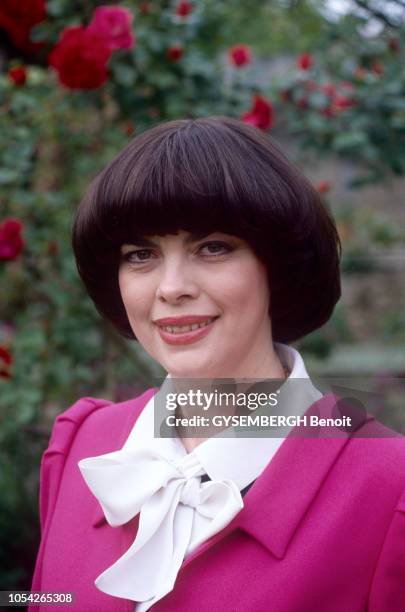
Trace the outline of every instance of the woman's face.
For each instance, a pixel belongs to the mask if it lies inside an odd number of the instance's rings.
[[[122,298],[132,330],[144,349],[173,376],[202,378],[221,377],[253,377],[267,359],[272,346],[269,312],[269,292],[266,268],[244,239],[219,232],[213,233],[202,238],[180,230],[177,235],[147,236],[137,244],[125,244],[121,246],[121,261],[119,271],[119,284]]]

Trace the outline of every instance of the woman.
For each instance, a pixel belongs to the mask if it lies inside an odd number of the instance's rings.
[[[340,295],[339,259],[340,247],[335,225],[311,185],[262,132],[225,116],[165,123],[135,138],[94,180],[78,210],[73,229],[73,245],[79,273],[99,312],[126,338],[135,339],[169,374],[161,389],[122,403],[84,397],[57,418],[42,464],[40,505],[42,536],[32,590],[75,593],[73,609],[80,611],[197,611],[350,612],[396,612],[405,609],[405,446],[401,437],[372,439],[382,428],[369,417],[354,433],[317,439],[293,435],[286,437],[182,436],[180,427],[169,437],[155,437],[157,401],[189,380],[238,379],[281,380],[281,391],[297,378],[304,382],[290,407],[297,414],[333,414],[334,396],[322,396],[311,383],[299,352],[288,345],[327,322]],[[191,403],[176,403],[178,417],[193,415]]]

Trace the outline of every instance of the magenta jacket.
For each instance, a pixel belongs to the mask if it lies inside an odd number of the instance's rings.
[[[150,609],[157,612],[370,612],[405,612],[405,443],[403,437],[360,438],[343,436],[331,439],[289,437],[244,497],[245,506],[226,528],[198,547],[183,564],[173,590]],[[134,612],[133,602],[104,594],[94,586],[94,579],[126,551],[135,538],[138,516],[122,528],[109,526],[99,505],[84,482],[77,464],[80,459],[121,449],[142,409],[155,390],[150,389],[138,398],[117,404],[89,397],[82,398],[56,419],[48,449],[44,453],[41,466],[40,509],[42,537],[31,590],[75,593],[74,605],[53,605],[51,611],[106,612]],[[381,432],[385,428],[370,418],[362,427],[362,432]],[[317,402],[318,409],[330,411],[334,396],[328,396]],[[51,608],[30,606],[32,612]]]

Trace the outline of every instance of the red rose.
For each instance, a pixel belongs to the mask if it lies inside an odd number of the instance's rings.
[[[129,9],[117,6],[102,6],[95,9],[92,21],[88,27],[88,32],[91,32],[100,37],[111,50],[120,49],[129,49],[134,46],[135,40],[131,27],[133,19],[133,15]]]
[[[0,27],[4,29],[9,35],[14,45],[19,49],[28,53],[37,51],[43,45],[39,43],[32,43],[30,40],[30,32],[32,27],[44,20],[46,15],[45,0],[1,0],[0,5]]]
[[[183,57],[184,49],[179,45],[173,45],[167,49],[167,56],[170,61],[175,62],[176,62],[181,59],[182,55]]]
[[[228,53],[228,57],[230,61],[235,67],[239,68],[251,62],[252,56],[250,47],[248,45],[240,44],[234,46],[229,49]]]
[[[323,180],[324,181],[319,181],[316,186],[316,190],[321,194],[324,194],[329,192],[331,188],[331,184],[329,181]]]
[[[191,13],[193,8],[191,3],[186,0],[183,0],[178,3],[176,7],[175,14],[180,17],[186,17]]]
[[[27,76],[27,72],[25,67],[23,66],[16,66],[14,67],[9,69],[8,74],[8,78],[17,86],[21,86],[25,84]]]
[[[295,103],[298,108],[305,109],[309,108],[309,102],[307,97],[303,95],[298,98]]]
[[[108,79],[107,64],[111,54],[111,48],[97,35],[82,26],[66,28],[62,33],[59,41],[50,54],[48,59],[49,63],[58,73],[60,81],[66,86],[72,89],[94,89],[102,85]]]
[[[319,113],[324,116],[328,118],[332,118],[336,116],[336,112],[334,107],[331,105],[329,106],[319,110]]]
[[[242,118],[243,122],[264,130],[271,128],[274,122],[274,109],[272,103],[264,97],[260,95],[253,95],[253,105],[251,110],[242,114]]]
[[[302,70],[308,70],[312,67],[313,63],[313,57],[310,53],[305,53],[300,55],[297,59],[297,67]]]
[[[8,350],[3,346],[0,345],[0,359],[7,365],[11,365],[12,363],[12,356]]]
[[[21,222],[15,218],[7,218],[0,226],[0,259],[7,260],[12,260],[16,259],[23,249],[24,243],[21,236],[21,232],[23,227]]]
[[[12,364],[13,360],[12,356],[8,349],[4,346],[0,346],[0,377],[7,378],[11,378],[10,368]]]
[[[340,111],[345,110],[349,108],[355,104],[353,98],[349,98],[349,97],[338,94],[334,97],[333,101],[333,105],[336,110]]]

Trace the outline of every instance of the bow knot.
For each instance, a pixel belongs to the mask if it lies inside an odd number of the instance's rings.
[[[191,478],[186,481],[182,489],[180,498],[180,502],[195,509],[198,505],[200,500],[200,483],[199,479],[195,478]]]
[[[144,612],[172,589],[185,555],[227,525],[243,507],[243,501],[237,485],[231,480],[200,482],[200,476],[206,472],[194,452],[174,460],[165,448],[156,441],[148,447],[117,451],[96,457],[84,459],[79,462],[79,467],[88,486],[99,502],[110,525],[117,526],[124,524],[140,513],[138,530],[133,544],[113,565],[105,570],[95,581],[96,586],[105,593],[139,602],[139,611]]]
[[[190,453],[181,458],[174,461],[173,464],[179,471],[183,477],[187,479],[192,478],[198,475],[201,475],[205,473],[197,457],[192,453]]]

